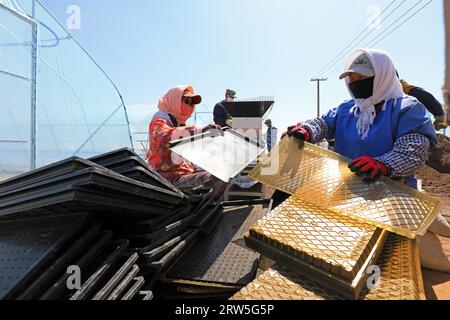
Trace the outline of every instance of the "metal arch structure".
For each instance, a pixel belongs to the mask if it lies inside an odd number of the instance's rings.
[[[30,167],[32,170],[36,169],[36,108],[37,86],[37,42],[38,36],[37,34],[38,30],[36,22],[34,19],[34,8],[30,18],[25,12],[14,0],[12,4],[10,0],[0,0],[0,7],[2,7],[24,22],[30,25],[32,29],[31,56],[31,64],[32,68],[29,80],[31,84],[31,104],[30,108],[31,114],[31,121],[30,125],[31,129],[31,135],[30,139],[31,147],[31,160]],[[18,75],[5,71],[4,73],[11,75],[11,76],[25,78]],[[33,9],[34,7],[34,1],[33,3]]]
[[[69,36],[78,46],[102,73],[114,88],[120,99],[122,103],[125,114],[128,127],[128,131],[129,135],[131,148],[133,149],[134,147],[133,141],[127,109],[122,95],[117,86],[114,82],[104,70],[82,45],[63,24],[61,24],[59,20],[50,12],[40,0],[33,0],[33,6],[34,8],[34,3],[38,3],[57,23],[60,27],[64,29]],[[83,143],[84,144],[88,143],[90,138],[89,136],[88,140]],[[100,126],[97,131],[101,129]],[[103,123],[101,126],[105,125]],[[112,116],[115,114],[111,115]]]
[[[27,81],[31,89],[30,96],[31,100],[30,111],[30,140],[26,142],[31,146],[28,151],[30,159],[29,168],[33,170],[37,168],[37,126],[38,79],[40,63],[44,63],[47,67],[52,68],[52,66],[42,59],[39,55],[39,48],[50,48],[57,47],[61,40],[72,40],[76,47],[80,49],[80,54],[85,55],[92,65],[99,70],[101,75],[109,82],[113,89],[112,94],[115,92],[121,104],[109,114],[104,115],[105,119],[100,119],[97,128],[86,128],[89,130],[87,140],[79,142],[79,146],[73,149],[79,151],[91,141],[93,141],[96,135],[102,128],[106,126],[108,121],[122,109],[124,113],[122,115],[124,130],[128,130],[128,137],[122,136],[125,140],[129,140],[129,146],[133,149],[133,141],[127,109],[122,95],[113,81],[87,51],[39,0],[28,0],[31,6],[25,10],[18,4],[16,0],[0,0],[0,8],[31,27],[31,35],[30,39],[20,43],[8,44],[4,46],[29,46],[31,63],[31,70],[22,75],[0,68],[0,74]],[[63,31],[68,36],[60,38],[55,31],[39,18],[39,9],[44,14],[49,16],[50,21],[55,22]],[[50,33],[55,36],[55,39],[45,40],[40,39],[40,34],[39,29],[44,28]],[[62,81],[67,82],[58,70],[53,70]],[[17,37],[6,28],[5,30],[12,36]],[[50,45],[41,45],[45,41],[50,42]],[[19,140],[17,139],[6,139],[8,142]],[[71,87],[70,83],[66,84]],[[77,92],[73,93],[77,96]]]
[[[31,170],[36,170],[37,147],[36,149],[37,122],[36,124],[37,116],[37,77],[38,55],[38,28],[35,19],[35,1],[33,0],[32,7],[32,48],[31,57],[32,61],[31,90],[31,161]]]
[[[0,5],[4,5],[3,6],[8,8],[13,11],[14,11],[18,14],[23,16],[27,16],[27,14],[25,10],[14,0],[0,0]]]

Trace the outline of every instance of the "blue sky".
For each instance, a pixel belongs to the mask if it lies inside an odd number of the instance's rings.
[[[325,0],[308,1],[304,0],[130,0],[126,1],[110,0],[44,0],[42,1],[64,24],[68,18],[67,9],[69,5],[78,5],[81,11],[81,28],[72,32],[106,71],[118,86],[130,108],[132,120],[145,124],[160,97],[174,84],[191,84],[203,95],[205,107],[211,110],[216,102],[222,99],[226,87],[235,88],[241,98],[270,95],[275,96],[276,107],[270,116],[278,128],[283,129],[289,125],[316,116],[316,86],[310,80],[357,35],[365,28],[373,13],[370,9],[374,4],[383,10],[393,0],[343,0],[339,1]],[[391,53],[402,76],[411,83],[424,87],[442,100],[441,88],[444,80],[444,33],[442,0],[434,0],[428,7],[376,46]],[[322,112],[336,106],[349,97],[344,83],[337,79],[338,74],[333,74],[329,81],[322,85]],[[363,46],[418,1],[406,0],[397,11],[358,46]],[[403,1],[397,0],[392,9]],[[425,0],[416,9],[429,1]],[[344,57],[339,64],[343,67]]]

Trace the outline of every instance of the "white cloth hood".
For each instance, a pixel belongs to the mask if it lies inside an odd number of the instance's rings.
[[[365,53],[372,63],[375,71],[375,75],[373,92],[373,96],[368,99],[356,99],[349,87],[350,82],[349,77],[346,78],[346,82],[349,93],[355,101],[356,105],[350,110],[358,119],[357,126],[358,132],[362,139],[363,140],[367,139],[368,135],[376,117],[376,112],[375,105],[381,102],[401,98],[405,96],[402,86],[397,76],[396,70],[392,58],[384,51],[377,49],[357,49],[350,57],[345,66],[345,70],[348,70],[355,59],[363,53]],[[382,111],[386,111],[386,102],[383,107]]]

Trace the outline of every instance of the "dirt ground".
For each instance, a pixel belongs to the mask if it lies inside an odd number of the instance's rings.
[[[440,173],[436,170],[428,166],[421,168],[418,174],[418,178],[422,180],[423,186],[424,191],[429,194],[440,198],[443,203],[442,214],[450,221],[450,174],[446,174]]]
[[[419,179],[423,180],[423,187],[424,191],[431,195],[435,196],[441,199],[443,206],[441,212],[444,217],[450,222],[450,138],[443,136],[439,136],[439,144],[436,149],[432,152],[428,165],[420,169],[417,175]],[[424,281],[427,297],[429,300],[450,300],[450,274],[446,274],[427,270],[423,270]]]
[[[423,190],[429,194],[440,198],[443,203],[442,213],[450,222],[450,138],[441,135],[439,138],[439,143],[435,150],[431,153],[429,164],[420,169],[417,175],[423,182]]]

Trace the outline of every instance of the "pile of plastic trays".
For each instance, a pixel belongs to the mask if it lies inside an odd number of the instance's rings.
[[[352,173],[347,167],[350,160],[328,150],[306,143],[299,144],[295,139],[284,139],[279,146],[250,173],[251,178],[289,194],[290,198],[253,226],[245,236],[246,245],[274,261],[256,279],[234,296],[234,300],[289,299],[299,300],[344,299],[373,300],[416,300],[425,299],[420,263],[417,237],[422,236],[435,219],[440,207],[439,200],[405,186],[399,182],[384,177],[375,182],[367,182]]]
[[[112,231],[102,228],[102,224],[96,221],[88,214],[69,214],[65,215],[32,218],[22,218],[0,222],[0,299],[35,300],[61,300],[65,299],[80,300],[88,299],[103,300],[147,300],[152,298],[152,292],[144,288],[146,283],[137,264],[138,254],[130,248],[128,240],[114,240]]]
[[[209,230],[220,220],[222,205],[214,202],[211,191],[200,186],[191,190],[180,191],[151,168],[130,149],[122,149],[89,159],[71,158],[5,181],[0,184],[0,228],[6,232],[0,232],[0,299],[33,299],[114,300],[149,299],[153,297],[151,290],[154,282],[188,250],[205,230]]]
[[[257,274],[261,257],[259,253],[244,246],[244,235],[250,228],[254,224],[270,212],[272,203],[268,201],[259,200],[251,201],[233,201],[223,203],[224,209],[222,218],[214,229],[204,234],[183,257],[166,272],[161,280],[161,287],[158,291],[164,299],[226,299],[230,297],[254,280]]]

